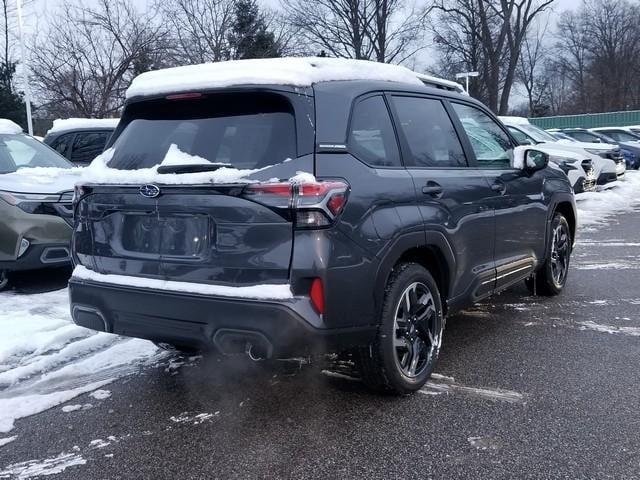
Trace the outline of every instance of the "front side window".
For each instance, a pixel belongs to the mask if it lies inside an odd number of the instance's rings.
[[[418,167],[438,167],[442,168],[455,167],[467,167],[467,162],[461,145],[452,122],[447,113],[442,103],[438,100],[414,97],[394,96],[394,103],[400,123],[400,127],[405,137],[411,153],[411,165]]]
[[[77,133],[73,143],[70,159],[72,162],[84,164],[89,163],[103,151],[110,134],[105,132],[87,132],[83,133]]]
[[[623,131],[605,131],[601,132],[608,136],[617,141],[622,142],[637,142],[640,138],[640,137],[628,133]]]
[[[358,102],[354,108],[350,127],[348,147],[350,152],[359,159],[371,166],[378,167],[397,167],[401,165],[399,151],[396,138],[387,107],[382,96],[373,96]]]
[[[55,140],[51,145],[51,147],[64,156],[67,154],[69,147],[74,135],[73,133],[69,134],[62,135]]]
[[[509,168],[511,165],[513,146],[508,136],[492,118],[480,109],[463,104],[453,103],[453,106],[469,139],[471,146],[474,151],[478,165],[483,168]]]

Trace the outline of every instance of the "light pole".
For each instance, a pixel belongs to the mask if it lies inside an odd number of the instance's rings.
[[[29,135],[33,135],[33,127],[31,110],[30,89],[28,78],[28,73],[26,53],[23,35],[22,0],[16,0],[18,21],[19,37],[22,61],[22,74],[24,86],[24,98],[26,106],[27,119],[28,131]]]
[[[456,79],[465,78],[466,80],[466,89],[467,95],[469,92],[469,78],[472,77],[477,77],[479,76],[479,72],[475,71],[473,72],[465,72],[459,73],[455,75]]]

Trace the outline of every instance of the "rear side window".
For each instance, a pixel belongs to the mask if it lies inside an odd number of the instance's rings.
[[[70,144],[73,139],[74,134],[73,133],[67,134],[62,135],[52,142],[51,147],[59,153],[64,156],[67,154]]]
[[[70,160],[75,163],[80,163],[84,164],[89,163],[98,155],[103,151],[110,134],[105,132],[85,132],[83,133],[77,133],[72,146],[72,150]]]
[[[510,168],[513,146],[509,137],[496,122],[488,115],[480,109],[463,104],[453,103],[453,106],[460,120],[469,140],[479,166],[483,168]]]
[[[382,96],[373,96],[358,102],[354,108],[351,122],[348,147],[350,152],[362,161],[374,167],[397,167],[401,165],[399,150],[395,134],[386,104]]]
[[[152,167],[161,163],[173,144],[182,152],[200,157],[214,163],[223,163],[238,169],[255,169],[277,164],[287,159],[296,157],[296,130],[293,110],[287,99],[277,94],[266,93],[209,94],[198,99],[178,100],[154,100],[132,104],[126,110],[122,121],[126,126],[113,145],[115,152],[109,167],[126,170]]]
[[[438,100],[415,97],[405,97],[399,96],[394,98],[394,102],[401,127],[412,155],[410,161],[413,166],[420,167],[466,167],[467,163],[463,150],[452,123],[442,103]]]

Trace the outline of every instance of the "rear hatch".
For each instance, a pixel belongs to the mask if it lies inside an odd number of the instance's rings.
[[[313,100],[297,93],[252,90],[228,93],[188,94],[135,102],[128,105],[112,142],[113,156],[108,163],[108,168],[130,172],[130,179],[116,184],[95,183],[84,185],[78,193],[73,253],[78,262],[100,273],[127,275],[187,282],[225,284],[237,286],[287,282],[293,246],[293,223],[291,211],[285,207],[290,198],[268,184],[294,176],[299,171],[313,172]],[[157,181],[136,182],[140,172],[159,166]]]

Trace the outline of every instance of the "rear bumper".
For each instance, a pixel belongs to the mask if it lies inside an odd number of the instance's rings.
[[[20,257],[14,260],[10,260],[0,261],[0,270],[15,271],[35,270],[50,267],[62,267],[70,264],[69,243],[49,243],[47,244],[40,244],[30,245],[24,254]]]
[[[69,284],[71,311],[74,322],[80,326],[106,332],[184,346],[203,348],[213,348],[224,353],[244,353],[248,343],[258,347],[269,356],[283,357],[313,353],[339,352],[352,347],[366,345],[374,339],[376,326],[336,329],[324,328],[321,318],[312,309],[307,300],[300,298],[284,301],[269,301],[207,296],[195,294],[144,289],[99,283],[72,278]]]

